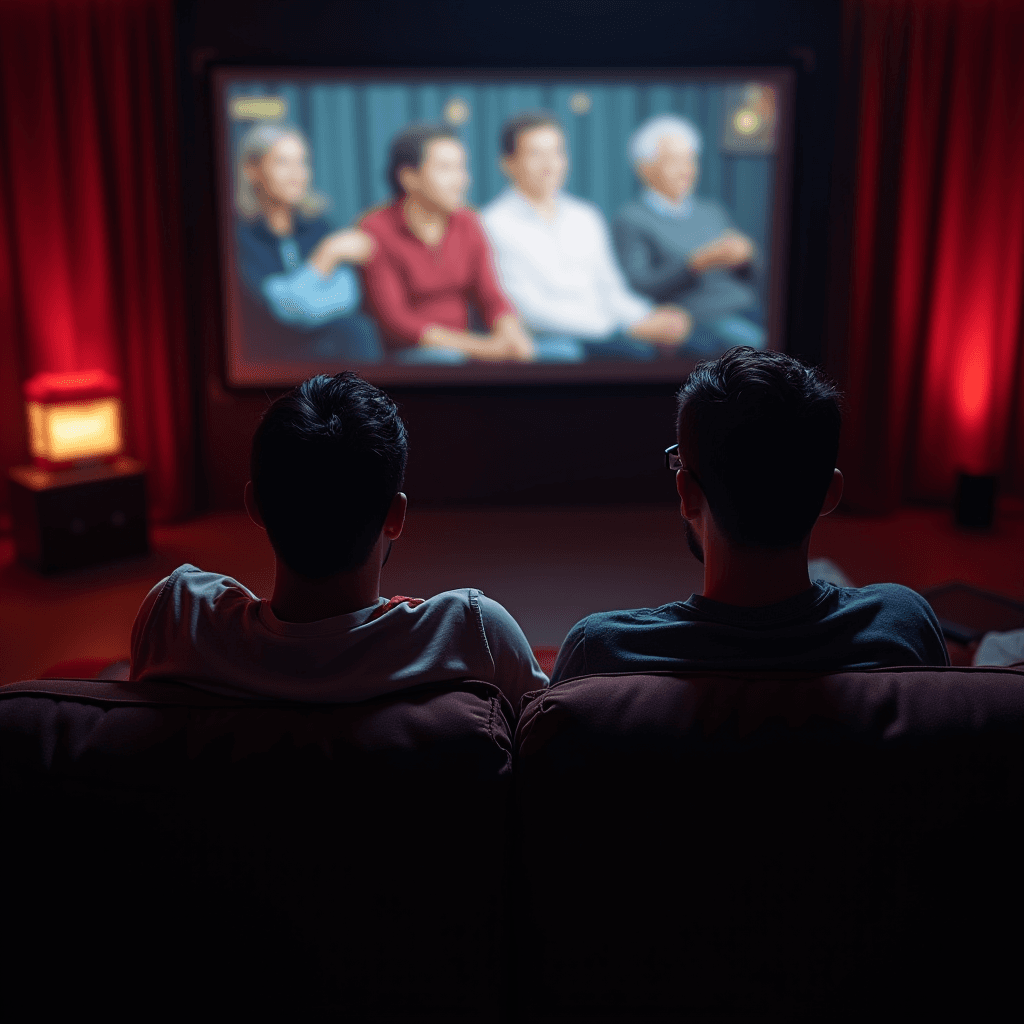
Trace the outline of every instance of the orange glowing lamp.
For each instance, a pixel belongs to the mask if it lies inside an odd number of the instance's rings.
[[[99,370],[73,373],[40,373],[28,380],[23,388],[27,412],[30,450],[35,464],[48,470],[113,461],[124,449],[120,382],[107,372]]]

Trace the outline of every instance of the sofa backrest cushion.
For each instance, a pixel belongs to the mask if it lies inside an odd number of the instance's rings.
[[[28,992],[46,992],[56,1008],[133,1009],[139,1016],[204,1009],[237,1015],[346,1013],[363,1020],[423,1013],[454,1020],[495,1019],[506,986],[503,974],[511,755],[510,708],[495,686],[465,681],[423,687],[359,704],[323,706],[253,703],[220,698],[177,684],[45,680],[0,687],[0,808],[7,827],[0,862],[17,898],[5,900],[5,977]]]
[[[1024,770],[1024,672],[999,669],[891,669],[823,676],[782,674],[620,675],[568,680],[526,699],[515,738],[522,934],[536,944],[536,961],[524,980],[525,1019],[862,1019],[866,1014],[922,1019],[951,1012],[996,1020],[1008,1004],[1019,1016],[1024,1000],[1019,981]]]

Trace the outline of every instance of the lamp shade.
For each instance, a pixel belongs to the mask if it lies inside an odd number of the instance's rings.
[[[23,387],[27,414],[30,451],[36,465],[52,469],[115,459],[124,449],[120,382],[106,371],[97,370],[75,373],[41,373],[26,381]]]

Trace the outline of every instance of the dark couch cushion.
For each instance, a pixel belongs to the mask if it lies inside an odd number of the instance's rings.
[[[146,1018],[214,1013],[295,1019],[345,1015],[353,1020],[496,1020],[504,998],[507,854],[511,756],[510,709],[496,687],[471,681],[429,686],[354,705],[266,704],[223,699],[180,685],[46,680],[0,687],[0,798],[6,835],[0,858],[7,887],[4,911],[5,999],[80,1014],[87,1009]]]
[[[566,681],[526,701],[518,729],[516,770],[521,928],[536,950],[536,961],[522,974],[525,1020],[704,1020],[1019,1019],[1024,1002],[1020,981],[1024,795],[1024,672],[998,669],[892,669],[825,676],[713,674],[680,678],[665,674],[592,677]]]

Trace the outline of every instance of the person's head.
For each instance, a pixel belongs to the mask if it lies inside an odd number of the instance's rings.
[[[410,196],[443,213],[451,214],[464,205],[470,182],[465,150],[455,130],[447,126],[434,124],[414,124],[403,129],[392,141],[389,152],[388,179],[395,197]]]
[[[540,111],[516,114],[503,124],[500,138],[502,171],[527,197],[541,201],[551,199],[564,185],[568,172],[568,159],[563,129],[554,114]]]
[[[312,377],[274,401],[265,412],[253,436],[250,462],[252,498],[275,553],[294,574],[311,579],[324,579],[363,566],[376,544],[401,488],[407,457],[406,428],[391,397],[350,372]]]
[[[307,216],[314,216],[322,212],[326,204],[325,197],[310,191],[311,173],[309,162],[309,148],[302,133],[294,127],[275,122],[262,122],[250,129],[242,139],[239,150],[236,196],[236,206],[242,217],[253,218],[263,213],[268,205],[282,206],[297,210]]]
[[[674,115],[659,115],[645,122],[633,135],[629,145],[630,157],[637,174],[653,190],[673,202],[678,202],[691,193],[697,182],[702,139],[695,126],[687,119]]]
[[[838,501],[834,479],[841,423],[840,392],[820,372],[783,353],[741,347],[730,350],[719,359],[698,364],[678,392],[677,438],[683,471],[700,488],[714,524],[729,543],[739,548],[780,550],[800,547],[807,539],[830,494]],[[680,494],[691,483],[679,480]]]

